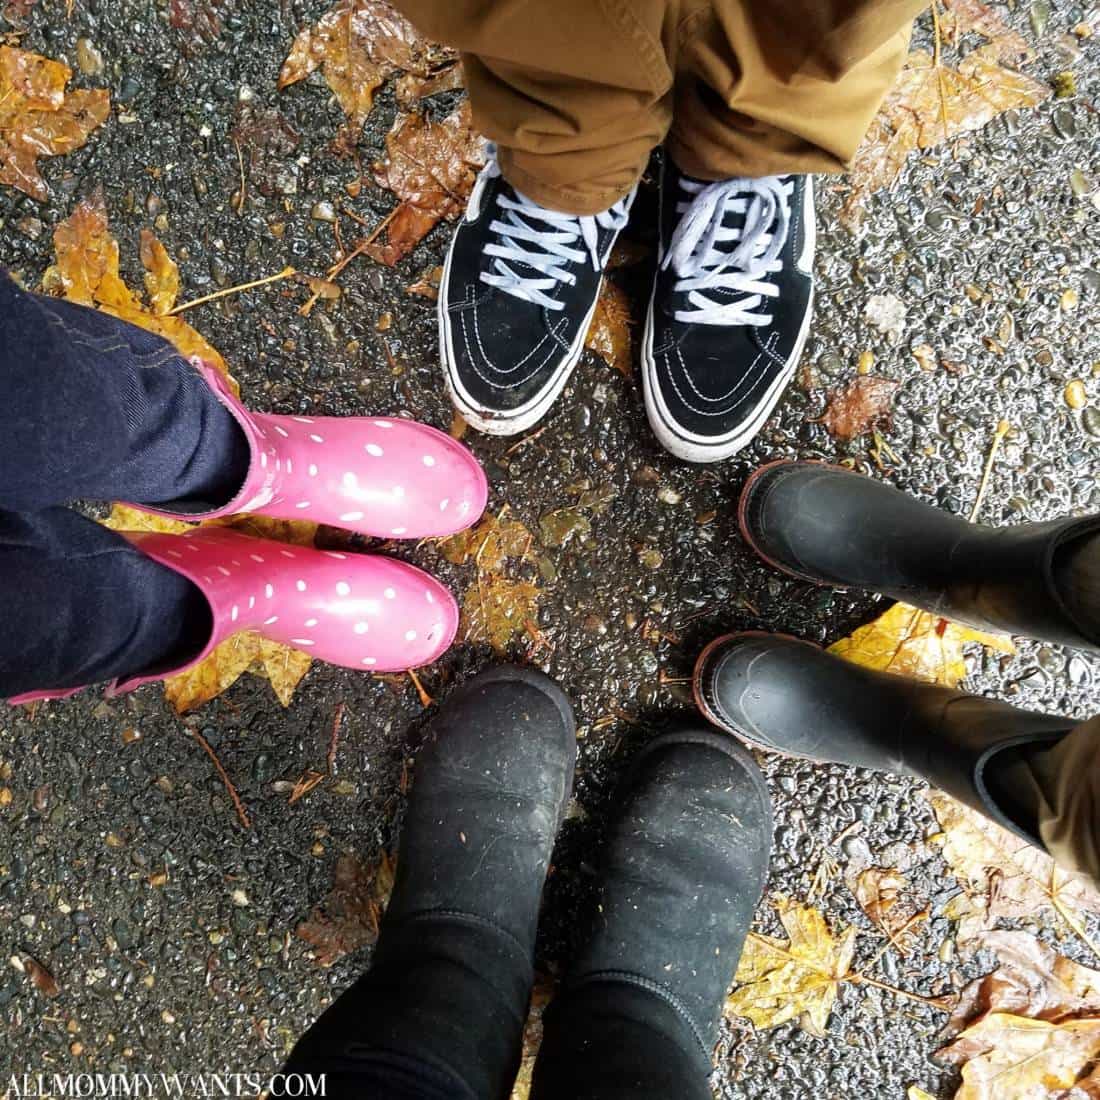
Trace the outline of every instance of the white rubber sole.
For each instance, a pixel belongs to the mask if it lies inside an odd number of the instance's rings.
[[[440,358],[449,395],[456,409],[474,429],[485,434],[504,437],[517,435],[532,428],[546,415],[565,387],[583,354],[586,338],[598,305],[603,283],[602,279],[593,303],[565,358],[556,370],[550,385],[529,402],[505,414],[491,413],[477,404],[464,388],[459,377],[451,339],[446,291],[448,284],[455,242],[453,238],[446,259],[437,302],[437,319],[440,343]]]
[[[701,464],[723,461],[735,455],[752,441],[773,413],[799,365],[808,337],[814,309],[814,294],[812,288],[808,307],[796,343],[782,370],[757,407],[751,419],[726,435],[718,438],[700,436],[679,427],[663,401],[657,379],[656,364],[653,355],[653,336],[655,285],[650,299],[642,348],[643,390],[647,416],[652,430],[665,449],[684,461]]]

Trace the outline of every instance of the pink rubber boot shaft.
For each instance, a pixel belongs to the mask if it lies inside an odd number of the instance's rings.
[[[207,513],[185,515],[141,504],[136,506],[159,515],[198,520],[248,513],[336,526],[374,537],[415,539],[453,534],[477,522],[487,503],[487,484],[483,470],[467,449],[448,435],[428,426],[394,417],[311,417],[252,413],[233,395],[219,371],[197,359],[192,362],[244,431],[251,451],[250,469],[239,492],[226,506]]]

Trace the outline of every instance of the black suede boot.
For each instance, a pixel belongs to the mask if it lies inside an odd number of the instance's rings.
[[[742,535],[759,556],[779,570],[813,583],[873,590],[959,622],[995,630],[1021,634],[1083,649],[1100,650],[1100,633],[1095,628],[1095,618],[1081,614],[1078,598],[1060,585],[1054,564],[1076,545],[1100,532],[1100,516],[996,528],[972,524],[868,477],[819,463],[782,461],[759,469],[747,482],[739,502]]]
[[[696,665],[694,683],[697,704],[709,720],[756,748],[801,758],[921,777],[1040,848],[1036,822],[1013,817],[1013,809],[994,797],[987,781],[1003,754],[1051,747],[1074,726],[1073,720],[1015,709],[1006,703],[867,669],[793,638],[759,633],[741,633],[718,639],[704,651]]]
[[[504,666],[481,675],[450,697],[433,723],[434,743],[421,753],[400,844],[396,881],[369,972],[326,1012],[294,1049],[286,1072],[328,1073],[328,1095],[390,1100],[397,1097],[502,1100],[510,1093],[517,1068],[533,977],[533,953],[540,897],[556,833],[571,791],[576,745],[573,715],[563,692],[541,673]]]
[[[658,738],[643,749],[626,783],[626,799],[610,835],[599,908],[591,936],[544,1018],[544,1040],[534,1072],[531,1100],[689,1100],[710,1098],[708,1080],[718,1021],[766,876],[772,837],[770,800],[764,780],[750,755],[732,740],[710,731],[691,730]]]

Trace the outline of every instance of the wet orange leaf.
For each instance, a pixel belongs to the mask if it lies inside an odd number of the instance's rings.
[[[278,85],[280,90],[297,83],[319,69],[356,132],[360,129],[371,111],[375,91],[391,74],[404,70],[426,79],[436,65],[455,56],[453,52],[425,41],[406,18],[384,0],[341,0],[312,27],[304,29],[296,38],[279,74]]]
[[[40,201],[48,199],[49,191],[38,170],[38,158],[67,154],[83,146],[92,132],[106,121],[110,110],[109,92],[103,89],[65,91],[73,73],[65,64],[9,46],[0,46],[0,182],[11,185]]]
[[[860,375],[842,389],[830,392],[825,410],[819,420],[835,438],[847,442],[888,421],[891,416],[894,398],[900,383],[870,375]]]
[[[400,114],[386,138],[386,156],[374,167],[377,184],[394,192],[401,201],[386,229],[386,240],[369,245],[366,252],[378,261],[392,266],[405,255],[442,219],[454,220],[463,212],[478,172],[484,162],[484,139],[473,130],[469,102],[465,99],[451,114],[436,123],[417,113]]]

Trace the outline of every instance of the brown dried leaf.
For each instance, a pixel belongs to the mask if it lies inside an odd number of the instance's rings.
[[[979,1016],[991,1012],[1005,1012],[1053,1022],[1088,1015],[1100,1015],[1100,972],[1083,966],[1059,954],[1032,934],[1018,931],[996,931],[981,936],[974,946],[994,952],[1000,964],[998,969],[970,983],[962,992],[945,1030],[949,1033],[956,1033]]]
[[[926,900],[915,897],[906,876],[893,869],[871,867],[862,871],[848,883],[857,900],[870,919],[883,930],[889,940],[904,954],[911,950],[918,935],[921,915],[927,916]]]
[[[989,634],[964,627],[904,603],[895,603],[876,619],[829,647],[830,652],[859,665],[932,683],[955,687],[967,676],[963,647],[969,643],[978,643],[1008,654],[1016,652],[1011,640],[1005,636]]]
[[[950,902],[948,915],[958,920],[957,942],[963,946],[994,927],[998,919],[1058,920],[1097,953],[1086,929],[1086,916],[1100,914],[1100,893],[1085,876],[1061,871],[1048,855],[941,792],[932,790],[925,793],[943,829],[943,856],[967,891]]]
[[[38,158],[66,154],[82,147],[92,132],[107,120],[110,109],[109,93],[106,89],[64,91],[73,73],[62,63],[9,46],[0,46],[0,182],[11,185],[40,201],[48,199],[49,191],[38,170]]]
[[[314,27],[303,29],[296,38],[279,74],[278,86],[281,90],[302,80],[319,68],[356,133],[361,128],[371,110],[374,93],[387,77],[398,71],[405,70],[427,78],[434,66],[455,54],[422,39],[410,22],[385,0],[340,0]]]
[[[330,967],[338,960],[362,947],[374,944],[377,940],[381,915],[392,891],[396,864],[384,851],[375,866],[368,868],[353,854],[342,854],[336,862],[333,886],[327,897],[296,929],[296,935],[313,947],[316,961],[321,967]]]
[[[953,1043],[938,1054],[940,1059],[962,1067],[962,1084],[954,1100],[1056,1100],[1087,1097],[1090,1093],[1079,1088],[1083,1076],[1090,1075],[1089,1089],[1093,1089],[1095,1063],[1100,1054],[1100,1018],[1090,1017],[1055,1023],[1004,1013],[990,1013],[964,1031]]]
[[[107,313],[159,335],[172,342],[184,357],[198,356],[220,370],[236,386],[221,355],[197,332],[178,316],[161,315],[145,305],[139,296],[129,289],[120,277],[118,243],[109,232],[104,197],[100,193],[79,203],[69,218],[59,224],[53,235],[57,262],[44,273],[43,286],[47,292],[84,305],[94,306]],[[142,257],[154,287],[163,295],[167,293],[171,279],[167,265],[175,266],[150,233],[147,241],[143,236]]]
[[[240,104],[230,135],[247,159],[249,180],[260,194],[271,197],[288,189],[284,177],[288,170],[286,162],[296,152],[301,137],[281,112],[274,108],[260,109],[249,103]]]
[[[908,157],[916,150],[931,148],[961,133],[976,130],[1007,110],[1038,105],[1051,95],[1049,87],[999,64],[1004,43],[990,42],[969,54],[956,68],[934,64],[931,56],[921,50],[913,52],[887,96],[853,159],[850,170],[851,191],[841,215],[850,226],[858,225],[865,196],[895,183]]]
[[[441,93],[460,90],[464,87],[464,74],[461,63],[456,62],[426,76],[408,72],[397,80],[395,93],[398,105],[404,110],[413,110],[421,100]]]
[[[596,310],[586,338],[586,347],[600,356],[610,366],[628,377],[633,373],[633,356],[630,303],[624,290],[610,279],[605,279],[601,288]]]
[[[441,219],[454,219],[462,213],[484,159],[484,139],[473,130],[469,100],[464,100],[451,114],[436,123],[417,113],[399,114],[386,139],[386,156],[374,167],[377,184],[393,191],[401,201],[387,227],[385,243],[375,242],[366,249],[372,258],[391,266],[410,251]]]
[[[25,956],[22,961],[25,971],[30,977],[36,988],[46,997],[50,999],[58,997],[61,991],[58,982],[47,968],[31,956]]]
[[[899,383],[871,375],[860,375],[841,390],[830,392],[824,413],[818,419],[834,437],[842,441],[849,441],[879,425],[889,424],[892,412],[893,402]]]

